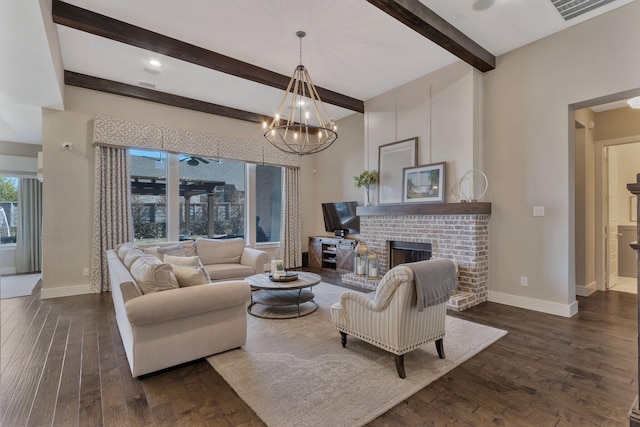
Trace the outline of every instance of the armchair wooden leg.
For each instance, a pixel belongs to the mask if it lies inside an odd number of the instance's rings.
[[[406,375],[404,365],[404,355],[395,355],[395,362],[398,374],[401,379],[405,379]]]
[[[341,337],[341,343],[343,348],[346,347],[347,339],[347,334],[344,332],[340,331]]]
[[[445,359],[444,347],[443,346],[443,338],[436,340],[435,345],[436,343],[436,348],[440,359]]]

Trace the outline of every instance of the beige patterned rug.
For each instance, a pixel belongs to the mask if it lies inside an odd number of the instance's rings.
[[[276,427],[293,426],[361,426],[372,420],[467,360],[506,334],[505,331],[447,316],[444,344],[446,359],[439,359],[433,342],[405,355],[406,380],[397,376],[393,355],[352,337],[348,339],[347,348],[342,348],[338,331],[333,328],[330,315],[330,307],[346,289],[323,283],[313,288],[319,306],[317,312],[305,317],[287,320],[269,320],[248,316],[248,332],[247,343],[243,348],[208,357],[208,361],[267,425]]]

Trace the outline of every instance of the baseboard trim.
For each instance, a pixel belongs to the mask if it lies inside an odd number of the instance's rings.
[[[564,304],[520,296],[492,291],[488,291],[488,301],[517,307],[565,317],[571,317],[578,312],[578,302],[576,301],[570,304]]]
[[[597,291],[597,286],[595,281],[583,286],[576,286],[576,295],[579,296],[587,297]]]
[[[78,295],[89,294],[91,293],[91,286],[88,284],[81,285],[69,286],[63,287],[49,288],[45,288],[41,289],[40,296],[41,299],[46,299]]]

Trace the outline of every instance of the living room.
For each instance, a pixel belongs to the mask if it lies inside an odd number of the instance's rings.
[[[491,300],[567,316],[576,313],[572,231],[575,221],[569,213],[572,176],[570,152],[571,126],[567,123],[566,108],[575,104],[599,104],[635,90],[635,58],[622,49],[603,49],[604,60],[591,63],[595,47],[583,42],[589,34],[598,34],[599,46],[627,46],[634,36],[608,31],[611,25],[617,27],[625,8],[631,11],[626,16],[633,16],[634,3],[499,57],[497,69],[483,75],[461,62],[366,102],[366,114],[353,114],[339,124],[341,131],[340,145],[314,156],[301,157],[302,236],[310,236],[324,233],[319,203],[326,201],[363,199],[362,193],[353,186],[351,177],[361,170],[377,168],[378,145],[419,136],[419,164],[448,161],[447,178],[452,182],[472,167],[484,170],[491,184],[485,199],[491,201],[495,208],[490,222]],[[100,115],[252,141],[262,140],[261,129],[254,124],[65,86],[65,111],[47,110],[43,112],[43,150],[45,178],[57,191],[44,193],[44,292],[73,292],[73,287],[87,284],[81,269],[89,265],[92,185],[92,146],[89,138],[92,117]],[[531,217],[532,206],[546,206],[549,214],[544,217]],[[525,240],[530,251],[519,256],[510,249]],[[70,152],[61,149],[61,141],[74,141],[74,150]],[[520,276],[528,277],[530,286],[520,287]],[[564,46],[573,46],[569,62]],[[47,217],[47,211],[57,212],[54,220]],[[540,168],[556,173],[537,173]],[[565,189],[548,193],[547,188]],[[522,101],[536,98],[536,103]],[[567,82],[560,87],[555,81]],[[72,241],[63,236],[76,236]]]
[[[576,282],[576,217],[582,208],[575,205],[574,146],[576,110],[640,95],[640,64],[636,56],[640,48],[640,29],[635,25],[640,15],[640,2],[634,1],[607,13],[497,57],[496,69],[483,74],[460,61],[365,101],[365,114],[355,113],[339,121],[340,139],[327,151],[300,159],[301,182],[302,252],[308,251],[306,237],[325,234],[320,205],[324,201],[365,200],[362,191],[354,187],[352,177],[364,169],[377,169],[379,145],[418,136],[418,164],[447,161],[447,182],[453,182],[469,169],[482,169],[489,178],[489,190],[484,199],[493,205],[489,228],[489,301],[569,318],[580,312],[576,296],[578,286],[586,285]],[[61,297],[89,293],[88,280],[82,270],[90,264],[92,221],[93,171],[92,119],[98,115],[247,141],[264,141],[260,125],[67,85],[64,90],[64,110],[44,108],[42,115],[42,145],[45,189],[43,201],[43,297]],[[637,118],[626,134],[598,138],[598,115],[594,115],[594,140],[640,136]],[[545,217],[534,217],[531,213],[533,206],[545,206]],[[64,150],[60,144],[73,141],[73,151]],[[520,277],[528,277],[528,287],[521,286]],[[267,248],[275,257],[278,248]]]

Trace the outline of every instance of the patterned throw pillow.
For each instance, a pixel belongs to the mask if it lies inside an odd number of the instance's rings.
[[[164,256],[169,255],[174,256],[183,257],[186,255],[184,250],[182,246],[179,244],[174,244],[176,245],[162,247],[158,247],[158,253],[160,260],[164,260]]]

